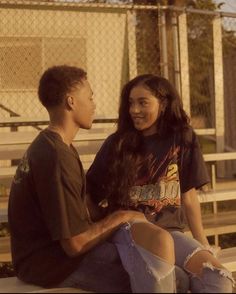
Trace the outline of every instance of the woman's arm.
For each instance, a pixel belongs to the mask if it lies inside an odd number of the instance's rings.
[[[209,245],[209,243],[205,235],[202,223],[201,210],[200,204],[198,198],[197,193],[195,188],[193,188],[188,191],[182,195],[182,202],[184,207],[187,220],[190,229],[194,238],[204,245]]]

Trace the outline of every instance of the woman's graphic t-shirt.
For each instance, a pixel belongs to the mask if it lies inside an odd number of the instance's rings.
[[[190,128],[187,135],[187,144],[182,144],[178,135],[162,140],[158,135],[144,137],[144,149],[137,173],[137,179],[134,186],[130,187],[129,196],[126,203],[121,203],[126,207],[144,212],[147,218],[152,222],[167,229],[179,230],[183,230],[185,224],[183,211],[181,205],[181,193],[186,192],[192,188],[198,188],[209,182],[205,165],[196,135]],[[88,190],[93,200],[98,203],[105,198],[106,190],[103,183],[107,181],[107,171],[109,163],[108,158],[113,135],[111,135],[106,141],[97,155],[94,162],[88,172],[87,177]]]
[[[168,152],[165,154],[159,154],[155,147],[156,140],[155,136],[145,138],[144,143],[147,150],[146,151],[144,157],[140,165],[140,169],[138,173],[138,177],[135,186],[131,187],[129,195],[130,206],[140,207],[143,206],[148,206],[150,213],[154,214],[160,212],[164,206],[180,206],[180,186],[179,182],[178,159],[178,153],[180,148],[173,145],[168,148]]]

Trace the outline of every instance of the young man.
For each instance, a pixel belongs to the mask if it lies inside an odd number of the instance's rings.
[[[40,101],[46,108],[49,114],[50,122],[49,126],[39,134],[30,146],[21,161],[16,172],[11,189],[9,204],[9,221],[11,236],[12,259],[17,276],[23,281],[46,287],[56,286],[67,287],[77,287],[97,292],[130,292],[132,287],[133,292],[173,292],[174,263],[173,248],[173,241],[170,235],[147,221],[142,213],[135,211],[117,211],[96,222],[91,221],[88,212],[85,189],[85,177],[81,162],[71,142],[80,128],[91,129],[95,108],[92,91],[85,72],[79,68],[64,65],[50,68],[44,73],[40,80],[38,92]],[[163,275],[163,267],[168,269],[168,276]],[[122,264],[117,248],[122,256],[126,263]],[[155,256],[162,252],[161,259],[157,261]],[[144,230],[146,238],[141,238]]]
[[[57,66],[48,69],[41,78],[38,91],[40,101],[46,108],[50,117],[50,124],[45,130],[41,131],[35,140],[31,144],[20,163],[12,184],[9,202],[9,222],[11,233],[11,242],[13,263],[18,277],[23,281],[47,287],[58,285],[62,282],[73,272],[81,267],[81,280],[78,286],[97,290],[101,289],[110,290],[114,287],[122,291],[129,286],[129,279],[120,262],[115,246],[110,243],[103,242],[119,226],[135,217],[145,219],[142,214],[121,211],[110,216],[97,223],[92,224],[88,215],[85,200],[85,178],[82,166],[78,155],[72,144],[73,139],[80,128],[91,129],[95,108],[92,90],[83,70],[75,67],[65,66]],[[110,256],[105,256],[101,264],[100,253],[105,250],[110,252]],[[96,249],[88,252],[92,248]]]

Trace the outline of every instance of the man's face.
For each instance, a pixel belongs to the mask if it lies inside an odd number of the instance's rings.
[[[80,84],[79,82],[78,85],[73,89],[69,95],[73,98],[74,105],[73,108],[73,118],[76,125],[84,129],[90,129],[92,126],[92,124],[94,117],[96,106],[93,100],[93,93],[90,86],[89,82],[87,80],[83,80]]]

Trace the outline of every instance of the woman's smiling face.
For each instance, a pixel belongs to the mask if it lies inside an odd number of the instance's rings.
[[[161,106],[160,101],[157,97],[153,95],[151,91],[150,91],[142,85],[138,85],[131,90],[129,100],[129,112],[135,128],[143,133],[144,136],[148,136],[157,133],[157,126],[156,122],[160,115]]]

